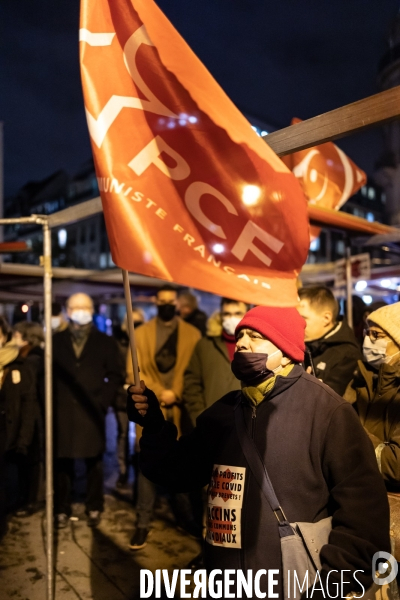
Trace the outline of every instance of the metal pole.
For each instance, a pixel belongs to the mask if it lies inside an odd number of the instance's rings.
[[[8,218],[1,218],[0,221],[0,225],[15,224],[27,224],[32,223],[43,224],[43,217],[41,217],[37,215],[33,215],[30,217]]]
[[[352,281],[352,276],[351,253],[351,248],[349,244],[347,244],[346,249],[346,285],[347,307],[347,321],[350,327],[353,328],[353,307],[352,294],[353,290]]]
[[[122,268],[122,273],[127,314],[128,331],[129,335],[132,363],[135,385],[137,385],[140,381],[138,362],[136,345],[134,327],[133,317],[132,310],[132,304],[128,272]]]
[[[41,257],[42,265],[44,268],[44,294],[45,350],[45,425],[46,447],[46,554],[47,562],[46,585],[46,600],[54,600],[54,562],[53,507],[53,416],[52,393],[52,339],[51,316],[52,292],[51,237],[51,232],[47,220],[42,220],[43,232],[43,257]]]

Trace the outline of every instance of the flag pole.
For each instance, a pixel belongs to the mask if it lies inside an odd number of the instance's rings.
[[[132,304],[130,286],[128,273],[126,269],[121,269],[122,273],[127,314],[127,318],[128,330],[131,353],[133,371],[134,377],[134,381],[135,385],[138,385],[140,381],[139,370],[136,345],[134,326],[132,308]]]
[[[352,297],[353,289],[352,270],[351,257],[351,247],[349,242],[347,243],[346,252],[345,266],[346,270],[346,285],[347,307],[347,321],[349,326],[353,329],[353,301]]]

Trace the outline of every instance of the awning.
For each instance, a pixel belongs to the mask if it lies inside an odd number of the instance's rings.
[[[351,215],[347,213],[326,208],[319,207],[309,203],[308,210],[310,224],[315,226],[339,229],[343,231],[362,233],[370,235],[383,234],[399,234],[399,230],[393,227],[377,222],[370,222],[365,219]]]
[[[60,299],[65,298],[76,292],[85,292],[97,301],[120,303],[124,302],[121,272],[118,268],[103,270],[95,270],[53,267],[53,296]],[[22,301],[26,302],[30,300],[42,302],[43,296],[43,267],[36,265],[12,263],[0,263],[0,302],[10,303]],[[129,279],[135,293],[136,301],[138,295],[147,294],[166,283],[157,279],[129,273]]]

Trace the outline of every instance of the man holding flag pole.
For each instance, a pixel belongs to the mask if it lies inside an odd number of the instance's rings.
[[[120,268],[196,288],[250,303],[290,306],[297,303],[296,277],[306,258],[309,244],[309,234],[306,199],[297,180],[283,163],[255,132],[165,17],[152,1],[128,0],[82,0],[80,33],[81,71],[86,112],[96,170],[113,260]]]
[[[178,491],[187,491],[208,484],[209,505],[206,562],[207,569],[272,569],[282,567],[277,522],[252,474],[251,466],[240,445],[247,429],[263,459],[289,520],[317,521],[332,515],[333,530],[321,553],[324,570],[361,570],[360,583],[368,588],[371,582],[371,559],[376,550],[389,550],[387,501],[372,449],[350,406],[300,367],[304,354],[304,322],[295,308],[297,301],[296,279],[308,253],[309,235],[306,200],[297,179],[250,126],[152,0],[83,0],[81,11],[81,70],[86,113],[113,260],[123,270],[135,383],[128,396],[128,417],[144,427],[141,445],[143,471],[151,479]],[[245,316],[236,328],[236,352],[231,366],[243,389],[223,397],[200,416],[194,432],[178,440],[175,425],[165,422],[156,396],[139,381],[127,271],[132,271],[259,305]],[[359,583],[349,574],[348,592],[360,589]],[[244,428],[238,429],[242,412]],[[282,580],[277,585],[282,598]]]

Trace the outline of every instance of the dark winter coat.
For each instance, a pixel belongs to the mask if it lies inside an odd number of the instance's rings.
[[[69,329],[53,335],[53,369],[55,432],[55,446],[56,456],[60,458],[89,458],[101,454],[105,448],[105,417],[108,408],[113,402],[118,386],[122,383],[124,368],[119,350],[115,340],[92,327],[80,357],[76,358]]]
[[[400,365],[392,366],[383,363],[377,371],[367,364],[360,361],[355,378],[349,385],[345,393],[344,398],[353,404],[359,416],[361,423],[367,432],[374,446],[381,472],[388,490],[400,493]]]
[[[194,425],[198,416],[207,408],[229,392],[240,389],[240,383],[233,374],[231,370],[231,364],[226,345],[220,335],[205,337],[198,341],[184,375],[183,401]]]
[[[4,381],[0,390],[0,410],[5,411],[5,451],[20,449],[26,451],[31,443],[34,431],[36,412],[35,404],[36,400],[36,396],[33,373],[24,358],[18,357],[5,367]]]
[[[44,350],[38,346],[32,347],[28,345],[28,346],[21,348],[20,355],[24,356],[27,363],[30,367],[33,373],[35,379],[36,393],[38,401],[41,407],[44,407],[45,384],[44,381]],[[25,348],[29,348],[28,354],[23,352]]]
[[[372,446],[351,406],[329,388],[296,366],[287,377],[278,377],[273,389],[256,409],[252,408],[239,392],[231,392],[200,415],[195,430],[189,435],[176,440],[176,430],[172,424],[166,422],[160,432],[148,434],[145,426],[141,444],[142,471],[148,479],[177,491],[186,491],[206,485],[214,474],[222,473],[222,489],[225,475],[244,468],[244,489],[237,488],[243,503],[241,516],[239,508],[230,518],[241,532],[241,548],[228,548],[205,542],[205,560],[208,569],[253,569],[253,573],[260,569],[277,569],[282,573],[281,554],[277,520],[256,482],[243,455],[234,422],[234,406],[241,399],[247,427],[266,466],[277,496],[289,521],[316,522],[332,514],[333,527],[328,544],[321,549],[322,581],[330,570],[348,570],[345,580],[352,582],[344,588],[345,593],[361,589],[351,575],[357,568],[365,571],[356,575],[366,589],[372,584],[371,564],[374,553],[380,550],[390,552],[389,531],[389,512],[386,492],[376,461]],[[265,577],[261,579],[261,590],[267,593]],[[337,581],[336,574],[332,573],[329,581]],[[281,584],[279,589],[273,589],[283,597]],[[132,403],[127,402],[132,416]],[[240,478],[233,483],[243,483]]]
[[[343,395],[348,384],[352,379],[357,366],[357,361],[362,359],[362,354],[358,343],[353,332],[345,320],[338,324],[334,330],[321,339],[305,343],[308,351],[311,353],[312,360],[316,377],[322,381],[340,395]],[[306,351],[305,360],[305,365],[307,368],[310,364],[310,356]]]
[[[200,310],[201,309],[195,308],[188,316],[184,318],[185,322],[186,322],[195,327],[200,331],[202,336],[206,335],[207,314]]]
[[[34,406],[34,430],[32,443],[29,449],[28,455],[30,463],[33,464],[44,459],[45,439],[45,384],[44,361],[44,350],[38,346],[33,347],[29,344],[22,347],[19,354],[25,359],[26,363],[30,367],[32,374],[35,393]]]
[[[6,452],[6,426],[5,407],[0,403],[0,543],[2,538],[6,532],[7,528],[6,505],[6,494],[5,490],[6,470],[5,454]]]
[[[125,332],[121,332],[122,334],[116,340],[117,345],[120,352],[122,362],[124,367],[123,374],[123,383],[126,379],[126,363],[127,355],[129,347],[129,338]],[[114,411],[119,412],[126,412],[126,391],[122,383],[118,388],[117,392],[114,399],[113,406]]]

